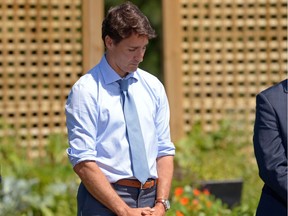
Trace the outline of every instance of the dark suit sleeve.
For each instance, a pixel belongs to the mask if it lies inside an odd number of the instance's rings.
[[[254,128],[254,138],[253,136],[254,148],[255,154],[259,169],[259,174],[265,184],[271,188],[275,192],[284,200],[287,201],[287,158],[283,144],[283,137],[282,137],[279,129],[280,125],[277,119],[277,116],[273,107],[265,96],[265,95],[260,93],[256,98],[256,116]]]

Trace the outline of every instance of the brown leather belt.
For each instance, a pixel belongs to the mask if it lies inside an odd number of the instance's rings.
[[[150,179],[145,182],[145,184],[141,184],[141,182],[137,180],[125,179],[121,179],[114,183],[115,184],[119,185],[124,186],[132,187],[142,189],[147,189],[153,187],[155,185],[157,185],[157,181],[159,180],[155,179]]]

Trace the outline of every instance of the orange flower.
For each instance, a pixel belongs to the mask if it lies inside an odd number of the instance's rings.
[[[213,204],[209,201],[207,201],[206,204],[207,208],[210,208],[212,205]]]
[[[184,191],[185,190],[181,187],[177,187],[174,192],[175,196],[178,197],[182,195]]]
[[[187,205],[189,202],[189,198],[185,197],[183,197],[180,199],[180,203],[183,205]]]
[[[194,188],[193,193],[195,196],[199,196],[201,193],[201,191],[197,189],[195,189]]]
[[[199,204],[199,200],[195,199],[192,201],[192,205],[194,206],[198,206]]]
[[[177,210],[176,212],[176,216],[183,216],[185,215],[181,212]]]
[[[210,195],[210,193],[208,189],[204,189],[203,192],[205,195]]]

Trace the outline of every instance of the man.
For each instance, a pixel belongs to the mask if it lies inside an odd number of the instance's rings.
[[[69,146],[67,153],[75,171],[81,179],[77,197],[79,216],[96,215],[102,216],[119,215],[131,216],[144,215],[165,215],[165,211],[169,209],[169,204],[168,200],[173,172],[173,157],[176,149],[170,139],[169,118],[169,107],[164,87],[158,79],[150,74],[138,68],[139,63],[142,62],[148,41],[156,36],[146,16],[132,3],[126,2],[109,10],[107,15],[102,24],[102,37],[106,50],[99,64],[78,80],[73,86],[66,103],[66,112]],[[138,139],[140,137],[129,131],[128,115],[124,108],[128,100],[124,98],[121,81],[128,80],[128,94],[133,96],[137,108],[138,118],[133,117],[134,122],[140,122],[145,148],[137,157],[144,155],[148,170],[144,181],[136,176],[136,167],[133,156],[130,136],[134,134]],[[141,161],[140,168],[140,174],[147,171]]]
[[[264,183],[260,200],[256,214],[258,216],[269,216],[273,215],[282,216],[287,216],[287,91],[287,79],[261,92],[256,98],[256,116],[254,128],[254,149],[259,169],[259,174]]]

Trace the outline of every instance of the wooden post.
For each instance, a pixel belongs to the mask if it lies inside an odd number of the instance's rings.
[[[181,31],[180,8],[181,4],[180,4],[179,0],[162,0],[163,10],[163,21],[164,61],[164,70],[165,84],[170,106],[171,116],[170,124],[172,141],[174,142],[177,141],[185,135],[184,130],[184,120],[183,116],[184,112],[183,107],[183,92],[182,90],[183,86],[182,82],[181,59]]]
[[[101,35],[102,33],[102,23],[104,15],[104,0],[83,0],[82,7],[83,21],[82,19],[83,27],[82,25],[83,37],[83,73],[85,73],[99,62],[103,54],[103,50],[104,48]]]

